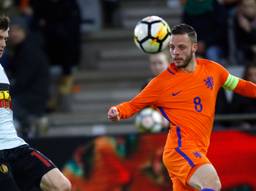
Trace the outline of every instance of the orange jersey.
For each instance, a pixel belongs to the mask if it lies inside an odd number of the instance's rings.
[[[196,59],[196,68],[194,72],[188,72],[176,69],[175,64],[170,64],[168,69],[153,79],[138,95],[128,102],[120,103],[117,107],[119,111],[121,119],[128,118],[140,110],[149,105],[159,108],[163,116],[169,120],[172,128],[170,129],[165,147],[165,149],[170,149],[180,147],[184,149],[197,147],[208,149],[214,119],[215,105],[216,99],[219,88],[224,85],[225,82],[228,77],[229,73],[225,68],[215,62],[204,59]]]

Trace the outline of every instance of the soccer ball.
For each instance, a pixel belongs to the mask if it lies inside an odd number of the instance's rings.
[[[146,53],[152,54],[157,53],[162,51],[167,47],[170,40],[171,30],[169,26],[165,20],[158,16],[148,16],[139,21],[135,27],[134,32],[134,41],[137,47]]]
[[[141,112],[136,115],[135,120],[135,126],[139,131],[140,132],[159,132],[162,130],[163,126],[163,118],[161,114],[157,111],[152,108],[146,108],[141,111]]]

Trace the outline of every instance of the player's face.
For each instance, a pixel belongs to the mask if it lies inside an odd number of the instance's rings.
[[[193,58],[197,49],[197,44],[192,42],[188,35],[186,34],[183,34],[179,35],[172,35],[169,44],[171,57],[174,64],[179,68],[186,68],[189,64]]]
[[[6,42],[8,38],[8,33],[9,29],[5,31],[4,30],[0,30],[0,56],[1,58],[4,52],[4,50],[6,46]]]

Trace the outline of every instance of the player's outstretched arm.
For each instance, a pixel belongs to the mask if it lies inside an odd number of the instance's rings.
[[[154,79],[150,81],[150,82],[141,92],[129,101],[123,102],[117,105],[111,107],[108,112],[108,119],[112,121],[118,121],[121,119],[125,119],[129,118],[147,106],[152,105],[154,105],[158,99],[159,95],[161,95],[161,89],[165,89],[164,88],[159,81],[160,80],[154,80]]]
[[[235,90],[234,91],[234,92],[247,97],[256,98],[256,84],[250,81],[245,81],[247,80],[240,79],[238,84]]]
[[[229,75],[223,87],[226,89],[233,91],[238,94],[242,95],[243,96],[254,98],[256,98],[256,84],[250,81],[244,80],[230,74]]]
[[[120,119],[119,112],[117,108],[118,107],[113,106],[109,109],[108,114],[108,119],[112,121],[119,121]]]

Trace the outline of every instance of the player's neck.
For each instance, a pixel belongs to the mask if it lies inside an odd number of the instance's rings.
[[[193,57],[186,67],[185,66],[183,70],[187,72],[194,72],[196,69],[196,65],[197,65],[195,57]]]

